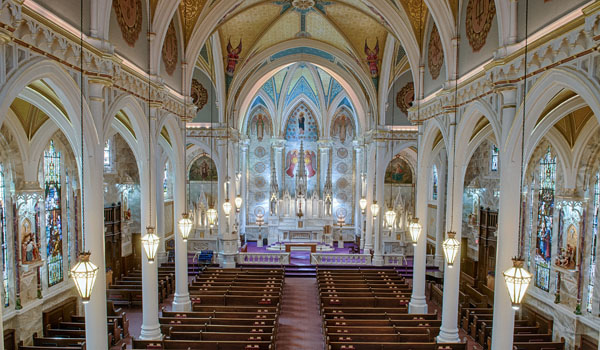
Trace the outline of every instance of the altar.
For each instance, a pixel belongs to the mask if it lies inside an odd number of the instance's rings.
[[[310,242],[319,242],[320,238],[321,232],[310,231],[305,229],[301,230],[297,230],[291,229],[293,230],[289,230],[283,231],[283,241],[290,241],[295,242],[293,241]]]
[[[294,249],[297,250],[307,250],[304,248],[310,248],[310,252],[312,253],[316,253],[317,249],[317,243],[310,243],[304,242],[302,243],[285,243],[285,251],[287,252],[291,252],[293,247],[294,248],[301,248],[299,249]]]

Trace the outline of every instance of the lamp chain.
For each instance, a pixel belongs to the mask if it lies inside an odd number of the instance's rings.
[[[81,191],[82,213],[82,247],[85,253],[86,234],[85,236],[85,220],[86,216],[85,211],[85,197],[84,161],[85,157],[84,152],[84,120],[83,111],[84,113],[83,104],[83,0],[81,0],[80,3],[80,72],[80,132],[81,140],[80,138],[81,146]]]
[[[459,13],[458,6],[457,8],[455,30],[455,36],[457,41],[455,50],[456,50],[455,70],[454,74],[455,80],[454,107],[454,120],[452,124],[453,128],[453,137],[452,152],[453,156],[452,171],[452,189],[451,206],[451,210],[450,231],[453,231],[454,205],[455,187],[454,183],[456,182],[455,175],[455,170],[456,166],[455,162],[456,150],[456,128],[458,120],[458,83],[459,71],[458,73],[459,65],[459,47],[460,43],[459,36],[459,30],[460,26],[458,18]],[[446,181],[448,178],[446,175]]]

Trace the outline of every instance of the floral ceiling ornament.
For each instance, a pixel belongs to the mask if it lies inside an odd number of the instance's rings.
[[[174,24],[172,20],[167,30],[167,31],[163,45],[162,52],[162,57],[166,72],[170,75],[173,75],[177,65],[178,56],[177,37]]]
[[[472,48],[473,52],[477,52],[485,45],[487,37],[491,28],[496,10],[494,0],[469,0],[467,7],[465,24],[467,37]]]
[[[313,0],[292,0],[292,6],[297,9],[302,10],[306,10],[310,9],[315,6],[315,1]]]
[[[398,107],[403,113],[407,114],[408,108],[412,107],[412,103],[414,100],[414,86],[413,82],[408,82],[398,93],[396,97],[396,103]]]
[[[185,34],[184,42],[184,46],[186,45],[190,38],[193,32],[193,29],[201,13],[207,2],[207,0],[198,0],[194,1],[181,1],[179,7],[180,17],[185,26],[183,29]]]
[[[434,25],[432,29],[429,41],[428,52],[428,67],[433,80],[437,79],[439,77],[442,66],[443,65],[444,57],[440,36],[437,27]]]
[[[191,94],[193,104],[197,106],[199,111],[207,104],[208,100],[208,93],[205,87],[196,79],[192,79]]]
[[[134,47],[140,33],[142,25],[142,5],[141,0],[113,0],[113,7],[115,11],[117,21],[121,29],[123,38],[129,46]]]

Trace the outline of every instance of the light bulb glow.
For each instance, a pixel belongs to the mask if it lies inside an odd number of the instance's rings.
[[[184,242],[187,242],[190,233],[193,225],[188,213],[183,213],[181,218],[178,223],[178,226],[179,230]]]
[[[409,226],[409,230],[411,237],[413,245],[416,245],[417,243],[422,230],[422,227],[420,223],[418,218],[413,218]]]
[[[147,257],[148,261],[150,264],[154,263],[155,258],[157,250],[159,245],[160,239],[154,232],[154,228],[149,226],[147,229],[147,233],[141,238],[141,242]]]
[[[363,212],[363,214],[366,209],[368,203],[367,202],[366,197],[365,199],[364,197],[359,200],[359,204],[362,212]]]
[[[216,223],[217,215],[217,213],[216,209],[212,208],[209,208],[206,213],[209,225],[212,229]]]
[[[84,252],[80,254],[80,259],[77,263],[71,270],[71,276],[73,279],[78,292],[81,297],[83,303],[85,304],[89,302],[97,274],[99,268],[91,262],[89,260],[90,256],[90,252]]]
[[[445,257],[448,267],[451,268],[453,267],[455,260],[460,248],[460,242],[455,239],[456,232],[447,232],[448,237],[442,244]]]
[[[223,203],[223,210],[226,216],[229,216],[231,212],[232,206],[228,199]]]
[[[523,268],[523,259],[514,258],[512,267],[503,272],[504,277],[509,293],[513,309],[518,310],[528,288],[532,278],[532,275],[527,270]]]
[[[373,204],[371,204],[371,211],[374,218],[377,217],[377,216],[379,212],[379,206],[376,201],[373,201]]]

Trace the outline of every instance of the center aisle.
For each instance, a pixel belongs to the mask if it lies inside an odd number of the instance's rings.
[[[283,292],[276,345],[277,350],[319,350],[324,348],[321,317],[319,313],[319,299],[316,278],[308,278],[286,277]]]

